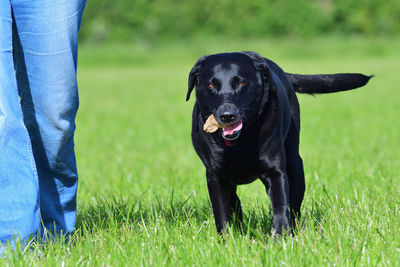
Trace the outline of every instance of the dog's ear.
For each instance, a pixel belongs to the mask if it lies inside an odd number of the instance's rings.
[[[269,94],[275,90],[274,85],[272,81],[272,76],[268,65],[266,61],[262,56],[255,52],[249,51],[247,51],[241,52],[251,58],[256,69],[261,75],[262,81],[263,79],[264,89],[264,93],[262,97],[262,103],[263,103],[267,102]]]
[[[207,56],[204,56],[200,58],[192,68],[189,74],[188,83],[188,89],[186,97],[186,101],[188,101],[190,98],[191,93],[194,88],[197,84],[199,71],[200,71],[201,65]]]
[[[262,56],[255,52],[251,51],[245,51],[241,53],[243,53],[252,59],[253,63],[255,67],[262,75],[263,80],[270,78],[271,76],[268,66],[265,60]]]

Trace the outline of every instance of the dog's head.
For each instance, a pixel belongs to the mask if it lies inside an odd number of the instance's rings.
[[[250,126],[258,117],[268,99],[269,94],[272,89],[271,75],[268,67],[263,58],[255,52],[242,52],[240,53],[227,53],[211,55],[200,58],[190,71],[186,101],[188,101],[192,91],[196,86],[196,96],[200,111],[204,117],[213,114],[218,122],[224,128],[223,137],[226,139],[235,139],[239,136],[241,128]]]

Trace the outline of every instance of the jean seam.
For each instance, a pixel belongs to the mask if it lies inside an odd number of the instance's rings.
[[[22,120],[22,122],[23,128],[27,137],[26,139],[27,147],[31,164],[31,168],[35,177],[37,182],[39,183],[39,178],[37,172],[36,163],[34,158],[32,145],[30,140],[29,133],[25,125]],[[22,97],[19,95],[18,88],[18,84],[16,76],[16,73],[14,72],[13,78],[14,86],[15,84],[14,89],[19,97]],[[18,110],[19,114],[23,120],[24,116],[22,109],[22,106],[20,101],[18,98],[18,100],[20,107]],[[37,202],[36,204],[39,211],[40,211],[40,199],[41,198],[37,197]],[[12,55],[14,56],[15,50],[13,46],[11,46]],[[11,27],[12,35],[18,33],[15,33],[11,23]],[[12,60],[12,65],[14,70],[15,70],[15,66],[13,61]],[[40,194],[40,189],[38,185],[38,197]],[[16,22],[12,20],[12,24]],[[21,53],[24,51],[20,51]]]

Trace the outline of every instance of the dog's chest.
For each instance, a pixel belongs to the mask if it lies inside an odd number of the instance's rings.
[[[252,182],[257,178],[258,170],[258,158],[257,154],[253,151],[247,150],[240,150],[228,149],[223,152],[220,159],[220,172],[223,176],[227,178],[234,184],[246,184]]]

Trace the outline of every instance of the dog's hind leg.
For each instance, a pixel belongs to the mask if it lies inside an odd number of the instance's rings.
[[[287,169],[289,180],[289,205],[290,213],[289,215],[292,226],[295,227],[296,225],[296,220],[299,220],[301,215],[301,205],[303,200],[305,189],[305,181],[304,176],[303,165],[301,157],[297,153],[297,157],[293,155],[293,157],[290,164],[288,164]]]
[[[300,210],[304,195],[305,189],[305,182],[303,164],[302,160],[299,154],[299,135],[297,130],[292,122],[292,124],[285,142],[286,160],[286,169],[289,181],[289,207],[290,211],[289,215],[292,227],[296,227],[296,219],[298,220],[301,214]]]

